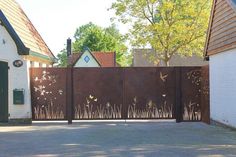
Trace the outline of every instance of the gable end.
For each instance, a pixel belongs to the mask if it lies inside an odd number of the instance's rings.
[[[11,25],[2,11],[0,9],[0,19],[1,25],[5,27],[7,31],[10,35],[14,41],[17,47],[17,51],[19,55],[29,55],[29,53],[30,49],[26,47],[25,46],[24,44],[15,31]]]
[[[86,51],[90,53],[90,54],[100,67],[101,67],[101,64],[100,63],[93,54],[90,49],[86,47],[81,54],[74,62],[73,64],[72,62],[72,66],[75,66],[76,64],[80,59]]]

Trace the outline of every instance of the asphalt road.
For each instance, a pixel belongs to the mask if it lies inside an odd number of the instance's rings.
[[[201,123],[188,123],[152,122],[139,123],[135,122],[130,123],[118,122],[107,122],[105,123],[75,123],[69,126],[65,124],[34,124],[31,126],[0,127],[0,157],[59,157],[63,156],[74,157],[116,157],[120,156],[125,157],[236,157],[236,131],[215,126],[211,126]]]

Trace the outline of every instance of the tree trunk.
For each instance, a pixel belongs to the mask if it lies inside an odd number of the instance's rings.
[[[163,65],[169,67],[169,60],[164,60],[164,64],[166,65]]]
[[[165,51],[164,62],[165,66],[168,67],[169,66],[169,62],[170,58],[168,56],[168,51],[167,50]]]

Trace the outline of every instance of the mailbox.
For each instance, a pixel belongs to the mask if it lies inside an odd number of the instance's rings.
[[[24,89],[14,89],[13,92],[13,103],[16,105],[23,105],[24,103]]]

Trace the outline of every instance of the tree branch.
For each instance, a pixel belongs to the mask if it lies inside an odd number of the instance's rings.
[[[149,0],[146,0],[147,5],[148,9],[149,12],[153,23],[155,23],[154,16],[153,3],[152,5],[152,9],[150,8],[150,4]]]

